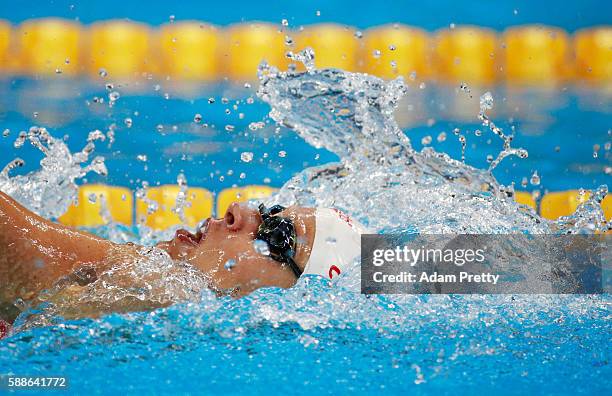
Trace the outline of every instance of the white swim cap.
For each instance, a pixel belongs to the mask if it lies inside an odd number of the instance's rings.
[[[337,276],[345,270],[361,253],[361,234],[368,233],[365,227],[339,210],[323,208],[324,209],[316,209],[315,215],[316,219],[315,238],[308,262],[306,263],[303,274],[317,274],[329,279]]]

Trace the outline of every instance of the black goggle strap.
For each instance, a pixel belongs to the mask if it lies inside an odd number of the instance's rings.
[[[296,278],[300,278],[303,272],[302,271],[291,257],[285,257],[286,261],[290,268],[293,272],[296,277]]]

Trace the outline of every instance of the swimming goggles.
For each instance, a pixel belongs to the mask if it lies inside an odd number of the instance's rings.
[[[287,264],[291,269],[297,278],[301,277],[302,272],[295,262],[294,258],[296,251],[297,238],[294,224],[292,220],[288,218],[275,215],[286,209],[280,205],[275,205],[267,209],[263,203],[259,205],[259,211],[262,219],[262,223],[258,228],[256,239],[267,242],[271,258],[281,263]]]

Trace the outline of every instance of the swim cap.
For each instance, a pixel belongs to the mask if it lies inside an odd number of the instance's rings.
[[[361,234],[368,233],[365,227],[339,210],[323,208],[315,211],[316,224],[314,241],[308,262],[306,263],[303,274],[313,274],[320,275],[326,278],[331,279],[337,276],[345,270],[361,253]]]

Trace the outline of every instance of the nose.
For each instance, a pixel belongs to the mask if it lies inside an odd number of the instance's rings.
[[[261,221],[259,213],[257,210],[246,205],[234,201],[228,208],[223,219],[227,228],[233,231],[245,230],[249,232],[253,232],[257,230]]]

